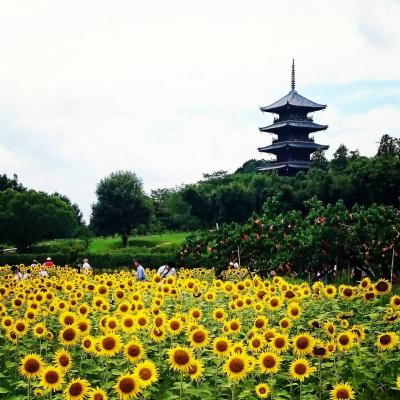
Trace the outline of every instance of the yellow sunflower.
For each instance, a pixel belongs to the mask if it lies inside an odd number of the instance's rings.
[[[350,349],[354,344],[354,334],[350,331],[345,331],[338,334],[337,341],[337,345],[340,351],[346,351]]]
[[[303,355],[308,354],[311,352],[313,346],[314,340],[312,336],[307,333],[303,333],[296,335],[292,340],[292,346],[295,353],[295,354],[299,355]]]
[[[108,400],[108,397],[106,391],[98,387],[99,388],[93,389],[90,393],[90,395],[89,400]]]
[[[138,394],[142,391],[140,384],[141,382],[138,377],[133,374],[126,374],[120,376],[114,388],[118,395],[120,399],[125,400],[132,398],[136,398]]]
[[[289,340],[287,335],[281,334],[277,334],[273,337],[269,343],[270,346],[272,350],[279,354],[287,351],[289,347]]]
[[[59,340],[62,345],[66,346],[70,346],[76,343],[79,338],[78,330],[74,327],[74,326],[70,325],[60,331],[59,336]]]
[[[234,381],[238,381],[246,377],[246,376],[249,371],[249,366],[248,357],[244,354],[232,354],[226,361],[223,368],[228,377],[229,380]]]
[[[118,353],[121,347],[121,340],[119,336],[113,333],[110,333],[106,335],[102,337],[101,337],[97,340],[97,344],[99,345],[101,351],[100,352],[101,355],[109,356],[113,356]]]
[[[289,372],[291,378],[295,380],[298,380],[302,382],[311,375],[315,372],[316,368],[312,366],[308,360],[304,358],[299,358],[299,359],[292,361],[290,365]]]
[[[383,279],[379,279],[374,286],[375,292],[379,295],[381,295],[386,294],[390,292],[392,287],[391,283],[387,280]]]
[[[336,384],[330,392],[330,396],[331,400],[350,400],[354,399],[354,392],[352,388],[349,383],[338,383],[340,384]]]
[[[186,347],[176,346],[168,351],[168,361],[171,369],[178,371],[187,373],[188,370],[194,359],[193,355],[192,350]]]
[[[213,353],[220,357],[224,357],[228,355],[231,349],[232,343],[229,339],[222,336],[218,337],[216,337],[213,342]]]
[[[84,399],[87,395],[89,391],[90,386],[88,381],[84,379],[77,378],[68,383],[68,384],[64,391],[65,399],[68,400],[80,400]]]
[[[142,344],[139,340],[134,339],[126,344],[124,348],[124,354],[127,359],[132,362],[136,362],[144,358],[145,356],[145,352],[144,348]]]
[[[275,353],[271,352],[265,352],[259,355],[258,362],[261,371],[267,374],[272,374],[278,372],[279,370],[282,359],[280,356]]]
[[[255,388],[255,392],[257,396],[257,397],[262,399],[266,398],[270,395],[271,391],[270,386],[266,383],[259,383]]]
[[[391,350],[396,347],[399,341],[399,339],[398,335],[394,332],[387,332],[378,336],[376,344],[380,351],[381,350]]]
[[[202,348],[206,346],[208,344],[209,340],[209,335],[207,330],[201,327],[200,328],[195,330],[190,333],[189,338],[191,346],[195,348]]]
[[[22,375],[30,379],[41,375],[42,370],[44,366],[44,365],[43,361],[39,355],[35,354],[28,354],[21,360],[19,370]]]
[[[195,380],[197,381],[202,377],[204,372],[204,368],[203,364],[201,360],[195,359],[190,365],[187,372],[191,380]]]
[[[60,349],[55,353],[54,358],[54,360],[58,368],[59,368],[64,372],[68,371],[72,366],[72,358],[68,351],[64,349]]]
[[[64,379],[62,371],[59,368],[51,366],[47,367],[42,371],[40,385],[46,389],[51,389],[57,391],[61,387],[64,382]]]
[[[140,382],[139,383],[142,388],[145,388],[157,381],[159,374],[158,376],[158,371],[155,364],[150,360],[146,360],[146,361],[139,362],[136,366],[134,370],[134,375],[138,377]]]

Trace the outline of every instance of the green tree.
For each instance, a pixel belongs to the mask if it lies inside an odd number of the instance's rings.
[[[139,225],[148,223],[151,213],[151,202],[144,192],[142,182],[135,173],[127,171],[118,171],[101,180],[96,189],[97,201],[92,207],[92,212],[90,224],[95,233],[100,235],[119,234],[122,239],[123,246],[126,247],[128,243],[128,236],[131,230]]]
[[[15,245],[19,250],[23,250],[39,241],[44,240],[58,238],[71,237],[77,226],[74,211],[69,205],[55,196],[52,196],[42,192],[37,192],[32,190],[20,192],[10,189],[0,192],[0,241]]]
[[[379,146],[377,153],[377,157],[400,157],[400,139],[392,137],[387,134],[385,134],[381,137],[380,141]]]
[[[333,160],[332,158],[331,164],[332,168],[336,171],[343,171],[345,168],[347,164],[349,156],[349,151],[347,147],[343,144],[341,144],[338,148],[333,155]]]
[[[8,189],[13,189],[13,190],[21,192],[21,191],[25,191],[26,189],[22,184],[18,182],[18,177],[15,173],[13,177],[14,178],[8,178],[7,174],[4,174],[0,175],[0,191],[4,191]]]

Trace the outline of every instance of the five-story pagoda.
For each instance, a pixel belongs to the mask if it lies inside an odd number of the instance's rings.
[[[310,166],[310,155],[317,150],[327,150],[329,146],[315,143],[314,138],[309,136],[311,133],[321,131],[327,129],[328,125],[321,125],[313,122],[313,118],[307,115],[310,113],[325,109],[327,105],[322,105],[309,100],[296,92],[295,87],[295,69],[293,60],[292,68],[291,91],[285,96],[271,105],[265,107],[261,107],[261,111],[279,115],[274,118],[273,124],[265,127],[260,128],[260,132],[268,132],[273,134],[272,144],[268,146],[259,148],[258,151],[269,153],[276,155],[276,160],[272,161],[270,165],[258,169],[258,171],[276,171],[281,175],[294,175],[298,172],[308,170]]]

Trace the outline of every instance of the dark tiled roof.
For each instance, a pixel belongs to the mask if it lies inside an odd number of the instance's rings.
[[[257,171],[262,171],[275,170],[287,168],[293,169],[300,170],[308,169],[310,166],[310,162],[290,161],[285,161],[287,162],[272,163],[269,166],[258,168]]]
[[[261,152],[269,152],[273,153],[277,150],[280,150],[285,148],[298,149],[306,149],[311,150],[311,152],[321,149],[323,150],[327,150],[330,146],[318,144],[313,142],[305,141],[283,141],[281,142],[277,142],[265,147],[264,147],[257,149]]]
[[[277,122],[271,125],[264,127],[259,128],[260,131],[265,132],[275,132],[284,129],[288,127],[293,127],[307,130],[310,132],[314,132],[327,129],[328,127],[327,125],[323,125],[317,124],[311,121],[301,120],[286,120],[288,121]]]
[[[302,108],[309,109],[309,112],[325,109],[326,105],[319,104],[307,99],[299,94],[295,90],[291,90],[287,95],[283,97],[279,100],[266,107],[261,107],[261,111],[277,113],[279,109],[288,105],[294,107],[298,107]]]

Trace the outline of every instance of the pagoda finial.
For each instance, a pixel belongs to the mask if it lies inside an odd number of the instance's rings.
[[[291,88],[293,92],[295,89],[295,63],[293,58],[292,63],[292,67],[291,84]]]

